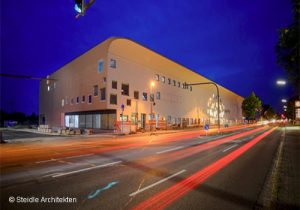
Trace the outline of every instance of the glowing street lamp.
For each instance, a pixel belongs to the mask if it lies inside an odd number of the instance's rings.
[[[154,88],[155,84],[155,82],[153,80],[151,83],[151,89]]]
[[[284,80],[277,80],[276,83],[277,85],[282,86],[286,85],[286,81]]]
[[[282,103],[286,103],[288,101],[286,99],[282,99],[281,101]]]

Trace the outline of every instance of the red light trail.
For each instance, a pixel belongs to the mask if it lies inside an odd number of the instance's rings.
[[[257,143],[276,129],[276,127],[254,138],[254,139],[237,149],[220,159],[202,169],[185,179],[172,186],[161,192],[142,202],[132,209],[138,210],[151,209],[156,210],[165,208],[176,200],[196,187],[202,183],[207,179],[220,170],[247,151]]]

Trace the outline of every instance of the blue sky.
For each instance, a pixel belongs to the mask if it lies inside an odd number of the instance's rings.
[[[242,96],[248,96],[252,90],[266,103],[270,104],[280,111],[280,98],[292,96],[291,87],[282,88],[276,87],[275,82],[277,78],[286,78],[285,73],[276,63],[275,47],[278,29],[288,25],[292,22],[291,6],[288,0],[253,0],[249,1],[229,0],[151,0],[97,0],[87,11],[86,15],[76,20],[75,15],[73,0],[58,0],[48,1],[34,0],[30,1],[20,0],[1,1],[1,72],[6,73],[44,77],[108,38],[114,36],[130,38],[143,45],[203,75]],[[1,77],[1,108],[7,111],[21,111],[27,113],[38,112],[39,83],[36,81]]]

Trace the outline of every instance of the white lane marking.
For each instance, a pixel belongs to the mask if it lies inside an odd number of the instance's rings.
[[[184,170],[178,172],[172,175],[161,180],[146,187],[138,190],[128,195],[130,196],[131,196],[131,197],[136,195],[144,191],[153,187],[166,181],[182,173],[186,172],[185,168]]]
[[[222,151],[225,152],[239,145],[237,144],[235,144],[229,147]]]
[[[67,157],[63,158],[53,159],[41,161],[34,162],[37,164],[49,162],[56,161],[64,160],[65,159],[69,159],[81,157],[91,156],[95,154],[92,153],[91,154],[87,154],[74,156]]]
[[[38,161],[37,160],[36,164],[43,163],[50,162],[58,160],[59,159],[49,159],[51,160]]]
[[[72,156],[64,158],[61,159],[68,159],[82,157],[91,156],[95,154],[92,153],[90,154],[86,154],[82,155]]]
[[[82,169],[69,172],[57,174],[52,176],[52,178],[59,177],[63,176],[77,173],[90,170],[98,168],[102,168],[105,167],[110,166],[121,163],[123,161],[117,161],[115,162],[109,163],[101,165],[90,167]]]
[[[182,148],[184,147],[182,146],[178,146],[180,147],[177,147],[165,150],[158,152],[156,152],[156,154],[160,154],[172,151],[181,149]]]

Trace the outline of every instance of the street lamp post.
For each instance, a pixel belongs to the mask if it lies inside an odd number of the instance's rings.
[[[220,100],[219,89],[216,83],[212,82],[204,82],[202,83],[197,83],[187,84],[187,86],[191,86],[206,85],[214,85],[216,87],[217,91],[217,97],[218,113],[218,132],[220,132]]]

